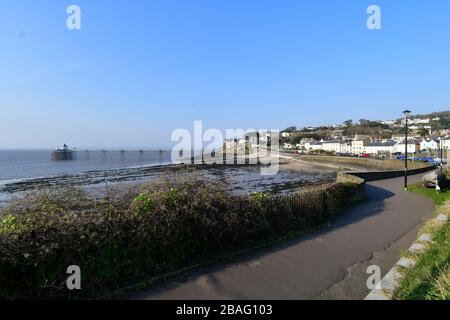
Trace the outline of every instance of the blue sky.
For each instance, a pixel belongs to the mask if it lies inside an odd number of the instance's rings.
[[[448,19],[449,0],[411,1],[317,0],[313,1],[217,0],[132,0],[128,1],[84,0],[1,0],[0,5],[0,148],[35,148],[52,147],[65,143],[78,147],[158,147],[170,145],[170,133],[177,128],[192,129],[194,120],[203,120],[205,128],[284,128],[291,125],[301,126],[340,123],[347,119],[388,119],[398,117],[406,106],[418,113],[449,109],[450,87],[450,23]],[[382,30],[369,31],[366,27],[366,8],[372,4],[380,5],[382,12]],[[71,31],[66,28],[66,7],[74,3],[81,7],[82,30]]]

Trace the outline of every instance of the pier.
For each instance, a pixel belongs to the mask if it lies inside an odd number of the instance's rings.
[[[66,144],[65,146],[55,149],[51,154],[51,159],[54,161],[59,161],[82,160],[87,161],[96,159],[105,161],[113,159],[123,161],[131,159],[135,159],[143,163],[146,158],[163,162],[165,156],[170,155],[171,150],[161,149],[147,149],[143,148],[129,149],[111,148],[105,149],[101,148],[97,149],[85,149],[69,148]]]

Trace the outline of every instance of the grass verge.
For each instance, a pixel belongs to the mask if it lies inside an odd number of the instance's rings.
[[[403,274],[399,289],[396,293],[394,298],[398,300],[450,300],[450,224],[439,225],[433,219],[424,226],[420,233],[428,233],[432,235],[432,242],[424,253],[418,255],[409,253],[405,254],[417,260],[416,265],[409,269],[402,270]],[[438,194],[434,189],[427,189],[417,184],[410,187],[409,191],[424,195],[433,199],[437,206],[435,215],[450,213],[450,191],[446,191]]]

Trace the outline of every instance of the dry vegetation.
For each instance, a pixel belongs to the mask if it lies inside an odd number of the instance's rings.
[[[71,187],[28,193],[13,203],[0,214],[0,297],[4,299],[31,298],[96,298],[115,289],[171,271],[190,264],[226,254],[278,238],[292,231],[304,232],[329,221],[339,213],[345,201],[357,186],[355,182],[336,183],[325,187],[313,188],[296,195],[280,197],[272,197],[260,193],[249,196],[232,196],[222,191],[217,185],[203,180],[160,179],[139,189],[131,189],[125,192],[109,192],[104,196],[96,198],[77,188]],[[71,265],[79,265],[82,271],[82,290],[75,292],[66,290],[67,268]]]

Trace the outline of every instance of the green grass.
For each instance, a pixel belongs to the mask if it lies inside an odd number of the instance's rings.
[[[447,224],[433,235],[434,242],[425,253],[419,256],[416,266],[406,271],[402,280],[400,289],[396,294],[396,299],[403,300],[434,300],[443,297],[450,298],[450,293],[449,288],[444,286],[439,285],[444,270],[447,270],[450,262],[450,224]]]
[[[403,276],[400,287],[395,295],[395,299],[402,300],[450,300],[450,224],[448,223],[440,228],[435,228],[432,234],[433,243],[428,248],[425,252],[417,257],[417,264],[411,269],[404,270]],[[419,185],[414,185],[407,190],[430,197],[438,205],[437,212],[441,212],[450,209],[449,200],[450,202],[450,191],[443,192],[438,194],[434,189],[428,189],[424,188]]]
[[[425,188],[420,184],[422,183],[417,183],[412,185],[408,186],[408,191],[424,195],[425,196],[430,197],[436,204],[437,205],[442,205],[446,202],[450,200],[450,190],[443,190],[439,193],[438,194],[434,188]]]

